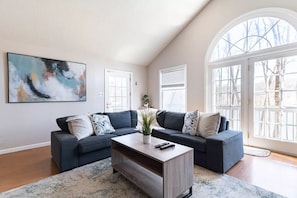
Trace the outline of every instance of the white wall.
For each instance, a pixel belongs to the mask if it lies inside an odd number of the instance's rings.
[[[147,72],[145,67],[113,62],[101,58],[94,54],[89,54],[79,48],[68,51],[57,48],[37,44],[33,45],[20,41],[15,41],[6,36],[4,39],[0,34],[0,113],[0,154],[24,149],[36,147],[49,144],[50,140],[50,132],[59,129],[55,122],[56,118],[68,115],[81,114],[104,111],[104,97],[99,96],[99,92],[104,92],[104,68],[115,69],[132,72],[134,80],[133,85],[133,90],[134,94],[132,108],[135,109],[141,105],[141,97],[147,91],[146,76]],[[85,63],[87,70],[87,102],[69,102],[47,103],[8,103],[8,78],[6,52],[12,52],[50,58]],[[5,24],[1,24],[1,28],[5,28]],[[138,82],[137,87],[134,83]]]
[[[271,7],[279,7],[293,10],[293,11],[297,12],[297,5],[296,0],[216,0],[212,0],[206,7],[175,39],[149,66],[148,71],[148,94],[152,97],[151,100],[152,105],[157,108],[159,107],[159,70],[163,68],[185,64],[187,64],[187,109],[190,110],[198,109],[202,111],[206,111],[205,100],[205,60],[207,51],[212,41],[216,36],[218,32],[234,19],[246,13],[257,9]]]

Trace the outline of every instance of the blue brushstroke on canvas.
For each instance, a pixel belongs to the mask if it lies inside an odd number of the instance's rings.
[[[11,53],[8,53],[9,79],[9,102],[34,102],[57,101],[86,101],[85,70],[85,64],[71,62],[48,59],[30,56]]]

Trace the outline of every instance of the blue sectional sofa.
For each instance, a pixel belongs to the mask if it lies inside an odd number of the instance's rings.
[[[57,124],[60,128],[60,130],[51,132],[51,151],[52,157],[58,168],[61,172],[99,160],[104,159],[111,156],[111,138],[123,135],[132,133],[139,132],[136,128],[137,122],[137,112],[132,110],[128,111],[108,113],[97,113],[100,114],[108,115],[108,116],[112,125],[115,130],[115,132],[109,134],[101,135],[92,135],[88,137],[78,140],[75,136],[71,134],[68,128],[68,125],[66,121],[69,116],[58,118],[56,120]]]
[[[229,130],[229,124],[225,117],[221,116],[220,124],[219,126],[218,133],[208,137],[204,138],[204,137],[182,133],[182,129],[184,122],[185,113],[179,113],[162,111],[157,114],[157,121],[162,128],[155,128],[152,132],[152,136],[177,143],[182,144],[194,148],[194,163],[198,165],[214,171],[220,173],[224,173],[228,170],[239,161],[243,158],[243,139],[242,132],[240,131]]]
[[[206,168],[220,173],[224,173],[240,160],[243,156],[243,147],[242,132],[228,129],[228,122],[224,116],[220,117],[219,133],[205,138],[182,133],[182,129],[184,122],[185,113],[177,113],[173,112],[159,111],[157,114],[157,122],[162,128],[154,128],[152,131],[152,136],[184,145],[194,148],[194,163]],[[73,135],[70,132],[66,121],[69,116],[58,118],[56,120],[57,124],[60,128],[60,130],[51,132],[51,151],[52,157],[58,168],[61,172],[96,161],[107,158],[111,156],[111,138],[132,133],[139,132],[136,128],[138,119],[137,115],[137,111],[131,110],[129,111],[106,113],[96,113],[101,114],[108,115],[112,126],[116,130],[113,133],[101,135],[93,135],[79,140]]]

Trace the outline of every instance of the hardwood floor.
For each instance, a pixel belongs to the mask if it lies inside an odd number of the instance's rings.
[[[257,157],[246,155],[243,159],[227,172],[228,175],[235,177],[246,182],[280,194],[289,197],[297,197],[297,190],[296,186],[297,182],[297,158],[276,153],[272,153],[269,157]],[[51,158],[50,147],[48,146],[35,149],[8,154],[0,155],[0,192],[4,191],[51,176],[60,173]]]
[[[280,154],[276,153],[271,153],[270,157],[256,157],[248,155],[245,155],[243,159],[227,172],[228,175],[232,176],[244,181],[263,188],[288,197],[297,197],[297,190],[296,186],[297,182],[297,158],[295,157]]]
[[[51,158],[50,149],[49,145],[48,147],[44,147],[18,152],[8,154],[0,155],[0,192],[8,190],[28,183],[34,182],[39,180],[50,176],[59,173],[58,169],[54,163]]]

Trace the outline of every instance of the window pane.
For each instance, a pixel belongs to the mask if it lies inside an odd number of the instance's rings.
[[[286,107],[292,107],[297,108],[297,91],[284,91],[283,94],[283,103],[286,104]]]
[[[163,108],[169,111],[184,112],[185,112],[185,90],[183,89],[164,89],[163,92]]]
[[[251,52],[268,48],[287,44],[297,42],[297,32],[293,26],[287,22],[281,19],[274,17],[258,17],[243,22],[234,27],[227,32],[217,43],[212,53],[211,61],[212,61],[235,55],[244,54]]]
[[[297,73],[293,73],[291,74],[287,74],[284,76],[283,85],[284,90],[296,90],[297,84],[297,77],[296,79]]]
[[[241,93],[241,65],[235,65],[233,66],[224,67],[213,69],[212,74],[213,74],[212,79],[216,79],[213,84],[213,93],[212,93],[214,97],[213,106],[214,111],[219,111],[223,115],[225,115],[230,122],[230,128],[235,129],[240,129],[240,125]]]
[[[118,87],[121,87],[122,85],[122,79],[119,77],[117,77],[115,81],[116,81],[116,85],[114,86]]]
[[[289,57],[284,57],[256,62],[254,65],[256,72],[256,67],[262,67],[263,75],[255,74],[254,81],[254,124],[254,136],[259,137],[279,140],[288,141],[293,141],[297,142],[297,131],[292,129],[297,128],[297,121],[296,117],[297,113],[297,74],[294,67],[291,65],[297,65],[297,56],[293,56]]]
[[[106,73],[106,79],[109,81],[106,81],[106,91],[105,104],[106,111],[111,112],[127,110],[131,108],[130,106],[131,96],[130,89],[130,85],[131,73],[118,71],[109,71],[109,69]]]
[[[176,67],[165,69],[166,70],[161,70],[160,75],[161,82],[160,86],[161,94],[161,109],[178,112],[185,112],[186,110],[185,89],[186,91],[185,82],[185,77],[186,67],[184,66],[178,66],[180,67]]]

